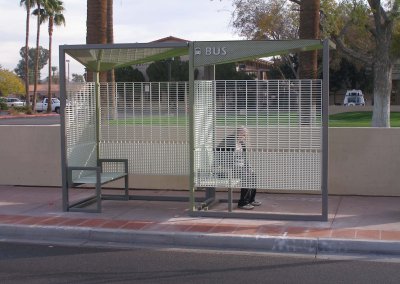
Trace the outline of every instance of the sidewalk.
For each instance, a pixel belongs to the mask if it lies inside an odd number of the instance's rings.
[[[329,218],[328,222],[306,221],[286,221],[193,217],[188,216],[188,202],[146,201],[131,200],[127,201],[103,201],[103,213],[62,212],[61,188],[2,186],[0,188],[0,240],[32,241],[51,243],[70,243],[81,245],[107,244],[121,246],[141,245],[229,249],[318,254],[323,253],[339,253],[386,254],[400,256],[400,197],[375,197],[329,196]],[[271,212],[301,212],[309,210],[319,210],[320,198],[315,196],[259,193],[258,197],[264,203],[259,210]],[[131,190],[131,194],[146,195],[173,195],[185,196],[186,192]],[[74,196],[82,195],[82,190],[74,190]],[[222,209],[227,204],[220,204]]]

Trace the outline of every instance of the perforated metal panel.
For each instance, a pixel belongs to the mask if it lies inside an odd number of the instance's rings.
[[[224,153],[217,150],[219,145],[227,137],[236,135],[236,130],[241,127],[246,127],[248,131],[245,156],[251,168],[256,173],[256,180],[242,180],[242,187],[256,187],[261,189],[306,190],[321,190],[321,163],[322,135],[321,106],[322,88],[320,80],[296,80],[286,81],[271,80],[267,81],[195,81],[194,127],[195,133],[195,185],[199,187],[214,185],[230,187],[229,183],[221,183],[219,179],[229,174],[239,178],[238,168],[234,164],[237,159],[235,151]],[[102,83],[100,87],[99,158],[129,158],[129,173],[149,175],[189,175],[189,159],[187,101],[188,86],[186,82],[163,83],[118,83],[114,84]],[[93,83],[81,84],[69,85],[67,95],[66,122],[68,166],[96,166],[96,122],[95,91]],[[119,171],[113,168],[108,171]]]
[[[100,158],[129,158],[129,172],[134,174],[155,175],[189,175],[189,159],[187,106],[188,82],[162,82],[158,83],[131,83],[101,84],[100,139]]]
[[[199,187],[214,184],[219,187],[224,187],[219,181],[220,177],[225,175],[228,170],[235,177],[242,178],[241,187],[281,190],[321,190],[322,134],[322,118],[321,114],[322,94],[322,80],[269,80],[267,81],[196,81],[195,86],[194,128],[195,132],[195,185]],[[243,127],[247,129],[248,135],[245,142],[246,146],[244,152],[243,145],[236,143],[237,135],[237,129]],[[255,179],[244,177],[240,163],[248,163],[248,168],[255,173]]]
[[[97,162],[97,151],[96,128],[96,113],[95,90],[95,83],[71,83],[66,86],[66,93],[65,122],[66,151],[67,157],[67,162],[68,166],[96,166]],[[73,175],[73,179],[86,174],[84,171],[74,171]]]

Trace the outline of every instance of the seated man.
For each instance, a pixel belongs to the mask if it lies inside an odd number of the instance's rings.
[[[254,209],[254,206],[260,206],[261,202],[255,200],[256,192],[256,176],[249,164],[246,157],[246,144],[245,142],[248,135],[248,130],[244,127],[237,128],[236,134],[229,135],[220,143],[218,145],[216,149],[216,162],[220,166],[232,169],[235,177],[240,178],[242,185],[240,198],[238,204],[238,208],[248,210]]]

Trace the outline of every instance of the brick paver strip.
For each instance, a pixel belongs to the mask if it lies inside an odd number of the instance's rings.
[[[297,237],[328,238],[366,239],[373,240],[400,241],[400,231],[388,230],[371,230],[346,228],[342,229],[297,227],[287,227],[275,225],[258,225],[250,226],[225,224],[203,223],[202,224],[191,222],[180,224],[160,223],[149,221],[116,220],[102,219],[71,218],[55,216],[38,216],[12,215],[0,214],[0,224],[10,224],[36,226],[68,226],[106,228],[119,228],[133,230],[180,232],[225,233],[230,234],[265,235],[280,236],[284,235]]]
[[[79,218],[75,218],[73,219],[69,219],[59,225],[66,226],[78,226],[82,223],[87,221],[88,219]]]
[[[381,239],[384,240],[400,241],[400,231],[388,231],[382,230],[381,233]]]
[[[361,239],[380,240],[381,238],[380,230],[365,230],[357,229],[356,232],[356,237],[357,239]]]
[[[214,228],[211,229],[210,233],[232,233],[236,230],[237,226],[238,225],[215,225]]]
[[[38,222],[37,225],[50,226],[54,226],[62,224],[64,221],[65,223],[65,218],[55,217],[49,217],[51,218],[43,219],[43,220]]]
[[[238,226],[233,232],[233,234],[243,234],[256,235],[258,231],[259,227],[260,226]]]
[[[355,239],[356,237],[356,230],[354,229],[338,229],[336,230],[332,230],[332,238],[346,238]]]
[[[89,219],[91,220],[87,220],[82,223],[81,223],[76,226],[83,227],[100,227],[105,223],[109,221],[110,220],[102,219]]]
[[[305,233],[305,237],[318,238],[328,238],[332,237],[332,230],[330,229],[311,229],[309,232]]]
[[[271,235],[275,236],[278,235],[282,235],[284,232],[284,228],[281,226],[273,226],[269,225],[271,226],[259,226],[258,233],[259,234]]]
[[[49,217],[43,218],[44,217],[39,217],[33,216],[31,217],[25,218],[15,222],[16,224],[23,225],[39,225],[38,223],[47,219],[49,219]]]
[[[201,232],[206,233],[211,231],[215,226],[214,224],[197,224],[190,226],[187,230],[187,232]]]
[[[146,225],[154,224],[153,222],[149,222],[133,221],[129,221],[129,222],[121,227],[121,229],[139,230],[143,229]]]
[[[100,225],[100,227],[105,228],[120,228],[127,224],[130,221],[122,220],[110,220]]]

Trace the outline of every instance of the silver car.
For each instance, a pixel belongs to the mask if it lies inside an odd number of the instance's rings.
[[[21,107],[25,105],[26,104],[19,99],[17,98],[7,98],[6,101],[6,103],[8,107],[12,107],[16,106],[17,107]]]

